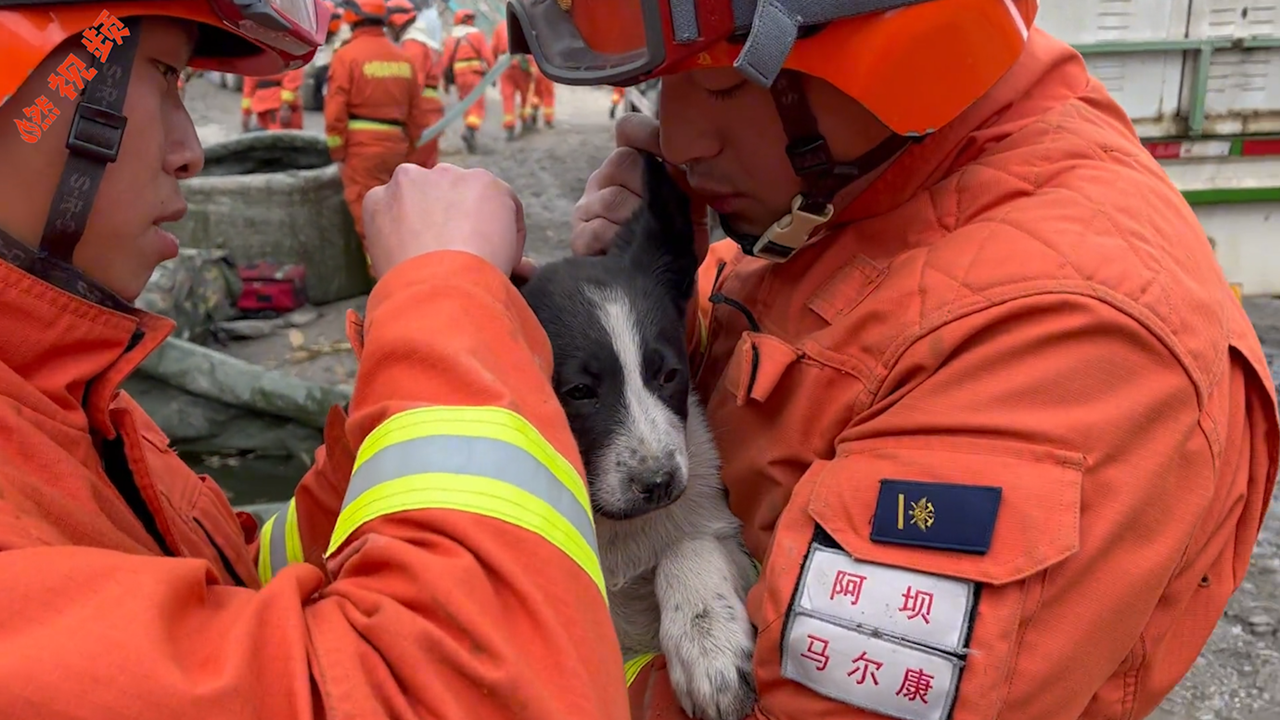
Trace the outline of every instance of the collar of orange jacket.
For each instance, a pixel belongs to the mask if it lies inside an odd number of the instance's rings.
[[[1023,54],[1006,75],[954,121],[921,141],[912,145],[859,195],[839,213],[833,226],[883,214],[897,208],[922,190],[935,184],[982,152],[985,145],[1008,136],[1021,127],[1037,121],[1048,108],[1058,105],[1083,90],[1079,85],[1080,73],[1066,72],[1077,53],[1067,45],[1054,40],[1042,30],[1033,27]]]
[[[167,318],[135,309],[126,314],[111,310],[61,290],[6,263],[0,262],[0,362],[49,402],[30,397],[30,403],[19,395],[10,398],[27,405],[26,409],[72,427],[87,429],[85,425],[108,439],[115,435],[107,412],[121,382],[173,331],[175,324]]]
[[[384,26],[363,26],[353,30],[352,35],[352,39],[360,37],[374,37],[379,36],[386,38],[386,31]]]

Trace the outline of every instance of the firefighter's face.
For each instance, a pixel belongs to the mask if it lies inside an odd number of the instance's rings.
[[[785,151],[787,139],[770,91],[753,83],[732,68],[704,68],[662,78],[660,112],[662,154],[670,162],[685,166],[691,186],[708,200],[708,205],[739,231],[758,235],[790,211],[791,200],[801,189],[800,181],[794,174]],[[852,160],[879,143],[890,132],[869,111],[825,81],[809,77],[805,85],[808,101],[836,160]]]
[[[177,255],[175,238],[157,226],[180,218],[186,208],[177,180],[197,174],[203,168],[203,151],[194,127],[178,93],[178,76],[192,55],[196,34],[193,24],[161,18],[147,18],[142,24],[124,108],[127,124],[117,160],[106,167],[85,231],[72,257],[76,267],[131,303],[138,297],[158,263]],[[71,53],[86,53],[78,34],[53,52],[2,109],[7,120],[18,108],[43,95],[54,101],[61,114],[36,143],[11,142],[7,135],[0,147],[8,168],[23,168],[22,172],[5,172],[0,180],[0,196],[5,204],[0,226],[28,245],[37,246],[68,154],[65,145],[76,103],[49,92],[45,81]]]

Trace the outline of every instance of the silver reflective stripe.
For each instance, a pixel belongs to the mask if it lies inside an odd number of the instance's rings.
[[[287,515],[290,505],[286,505],[272,517],[272,530],[270,539],[269,558],[272,578],[277,575],[289,564],[287,552]]]
[[[524,449],[502,441],[488,438],[448,435],[439,435],[412,439],[383,448],[364,461],[353,474],[343,501],[343,510],[368,490],[382,483],[415,474],[442,473],[484,476],[515,486],[545,501],[577,529],[598,558],[599,553],[595,532],[590,516],[577,499],[555,474]]]
[[[732,5],[736,30],[745,31],[749,28],[749,35],[733,66],[756,83],[766,87],[772,84],[794,44],[801,28],[877,12],[882,12],[930,1],[926,0],[733,0]]]

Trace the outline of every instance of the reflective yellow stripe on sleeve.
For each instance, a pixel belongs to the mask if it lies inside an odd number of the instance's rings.
[[[289,564],[305,562],[300,533],[298,528],[295,501],[291,499],[286,508],[276,512],[262,527],[259,538],[258,575],[263,586]]]
[[[295,92],[288,90],[281,90],[281,101],[284,103],[292,103],[296,98]]]
[[[343,145],[343,137],[341,136],[331,134],[326,136],[326,143],[329,148],[335,148]]]
[[[252,102],[250,98],[242,98],[241,105],[242,110],[248,110],[251,108]]]
[[[645,653],[630,659],[624,663],[624,670],[626,684],[629,688],[639,674],[651,661],[658,656],[654,653]]]
[[[607,599],[588,495],[583,481],[573,467],[526,419],[504,408],[439,406],[413,409],[394,415],[373,431],[362,443],[327,554],[333,554],[358,527],[376,518],[401,511],[442,508],[483,515],[516,525],[545,538],[576,562],[586,572]]]

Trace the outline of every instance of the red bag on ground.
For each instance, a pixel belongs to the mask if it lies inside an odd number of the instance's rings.
[[[288,313],[307,304],[305,284],[305,267],[298,264],[278,264],[270,262],[258,262],[239,268],[239,274],[244,286],[236,306],[244,313]]]

